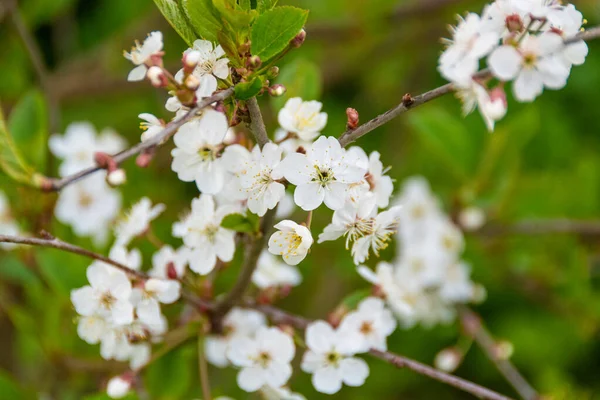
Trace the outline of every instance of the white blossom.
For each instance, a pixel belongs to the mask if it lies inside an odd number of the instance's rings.
[[[103,243],[107,238],[111,223],[115,220],[121,207],[121,196],[119,192],[109,187],[101,175],[96,174],[67,186],[60,192],[54,211],[55,217],[62,223],[70,225],[77,236],[90,236],[98,243]]]
[[[137,317],[143,323],[151,325],[160,323],[161,318],[160,303],[167,304],[174,303],[180,296],[181,285],[179,281],[173,280],[166,280],[151,278],[144,282],[142,287],[137,287],[133,289],[130,300],[134,304]]]
[[[139,81],[144,79],[146,75],[149,66],[152,62],[152,56],[159,56],[162,54],[163,42],[162,33],[158,31],[154,31],[149,34],[145,41],[141,45],[136,41],[135,45],[132,49],[130,53],[124,52],[124,57],[132,62],[136,66],[129,74],[127,78],[128,81]]]
[[[343,207],[346,198],[349,184],[356,183],[363,179],[367,169],[360,165],[355,157],[345,152],[336,138],[321,136],[305,154],[296,153],[288,154],[281,164],[285,178],[296,187],[294,194],[294,199],[297,205],[306,211],[313,210],[324,202],[330,209],[335,210]]]
[[[369,194],[365,194],[355,201],[347,200],[343,208],[334,211],[331,223],[325,227],[323,232],[319,235],[318,244],[326,241],[335,240],[342,236],[346,236],[346,249],[349,249],[350,243],[371,233],[373,226],[373,220],[377,211],[376,202],[377,200],[375,196]]]
[[[111,326],[104,317],[98,314],[94,314],[87,316],[83,316],[79,318],[77,326],[77,332],[79,337],[89,344],[97,344],[110,328]]]
[[[206,355],[207,361],[216,366],[223,367],[229,365],[229,361],[226,356],[227,350],[231,341],[238,337],[253,337],[257,330],[262,327],[266,326],[266,320],[264,315],[258,311],[241,309],[235,306],[224,318],[222,322],[223,326],[223,334],[208,336],[205,340],[204,350]]]
[[[484,87],[472,79],[466,83],[457,85],[457,95],[461,100],[463,104],[463,116],[469,114],[477,107],[489,131],[493,131],[495,122],[505,116],[507,111],[507,104],[505,95],[503,89],[494,89],[491,93]]]
[[[218,259],[225,262],[232,261],[235,249],[235,231],[221,227],[221,222],[224,217],[231,212],[231,208],[226,206],[216,207],[214,199],[211,195],[203,195],[193,200],[191,213],[181,221],[173,225],[173,236],[182,238],[185,245],[191,249],[189,253],[189,265],[192,270],[202,275],[208,274],[214,267]]]
[[[527,35],[519,44],[517,48],[510,45],[503,45],[495,50],[488,59],[488,64],[493,74],[499,79],[506,81],[515,80],[513,84],[513,94],[518,101],[525,102],[533,101],[536,97],[542,93],[544,86],[553,89],[559,89],[565,86],[569,75],[570,69],[558,60],[556,53],[564,46],[561,36],[554,33],[546,33],[539,36]]]
[[[165,245],[160,250],[153,254],[152,259],[152,269],[148,272],[150,276],[160,279],[175,279],[182,278],[185,273],[186,268],[189,257],[189,249],[183,246],[175,252],[171,246]]]
[[[131,283],[125,272],[97,263],[93,263],[87,270],[87,277],[90,285],[71,291],[71,300],[77,312],[84,316],[101,315],[115,325],[123,325],[130,324],[133,320],[133,306],[130,300],[132,289]]]
[[[396,233],[400,219],[401,206],[396,206],[378,214],[372,221],[372,227],[368,235],[358,238],[354,244],[351,250],[354,262],[357,265],[368,259],[370,251],[379,258],[379,252],[387,247],[394,233]]]
[[[284,387],[276,388],[268,386],[264,386],[260,390],[260,394],[264,400],[307,400],[304,396],[298,393],[295,393],[288,389]]]
[[[274,226],[278,231],[272,234],[268,243],[268,251],[273,254],[282,256],[284,263],[291,265],[297,265],[305,258],[313,242],[313,238],[309,229],[290,220],[284,220]]]
[[[237,376],[237,384],[244,390],[248,392],[255,392],[265,385],[277,388],[287,383],[292,373],[292,368],[290,364],[295,355],[295,347],[292,338],[277,328],[260,327],[256,333],[254,339],[246,336],[236,337],[231,340],[228,347],[227,356],[232,363],[241,368]]]
[[[66,129],[64,135],[54,134],[49,138],[49,147],[52,153],[63,161],[59,167],[59,174],[62,176],[68,176],[95,165],[94,156],[95,152],[101,152],[109,154],[115,154],[123,150],[127,144],[124,139],[117,134],[113,129],[106,128],[97,135],[95,128],[90,122],[72,122]]]
[[[136,237],[146,232],[149,228],[150,222],[163,212],[165,208],[165,204],[158,204],[153,207],[150,198],[144,197],[131,207],[130,212],[127,212],[125,217],[118,222],[115,229],[116,241],[116,245],[126,246]]]
[[[396,329],[397,324],[390,310],[386,309],[383,300],[373,297],[369,297],[361,301],[361,302],[356,310],[346,315],[342,321],[338,329],[351,335],[358,338],[359,343],[357,352],[368,352],[371,348],[383,351],[387,350],[386,338]]]
[[[452,28],[453,38],[447,41],[449,46],[442,54],[439,61],[439,72],[447,79],[456,83],[463,83],[470,80],[472,76],[477,72],[479,60],[490,52],[498,43],[499,35],[492,31],[486,31],[483,27],[484,23],[477,14],[469,13],[465,18],[459,17],[459,22],[457,26]]]
[[[301,366],[302,370],[312,374],[312,383],[316,390],[322,393],[333,394],[339,391],[344,383],[349,386],[361,386],[369,374],[369,368],[365,361],[359,358],[353,357],[358,351],[358,342],[353,334],[334,329],[324,321],[316,321],[307,326],[305,339],[308,349],[304,354]]]
[[[259,257],[257,264],[257,267],[252,277],[252,282],[261,289],[265,289],[269,287],[282,286],[288,285],[291,286],[298,286],[302,280],[302,277],[296,267],[281,262],[267,251],[263,251]]]
[[[107,393],[110,398],[117,399],[123,398],[127,395],[131,388],[131,380],[125,378],[121,376],[117,376],[110,379],[107,385]]]
[[[193,73],[200,81],[200,85],[201,91],[196,93],[200,97],[209,97],[217,88],[217,78],[226,80],[229,75],[228,58],[222,58],[226,54],[220,44],[213,48],[213,44],[209,41],[199,39],[193,42],[193,47],[185,51],[183,55],[188,55],[195,51],[198,56],[198,61]],[[175,78],[180,81],[183,77],[183,69],[176,74]]]
[[[173,157],[172,170],[176,172],[180,180],[187,182],[195,181],[200,191],[207,194],[216,194],[223,188],[226,170],[219,155],[223,147],[222,141],[228,129],[228,123],[225,115],[207,107],[199,119],[195,119],[183,125],[173,137],[176,147],[171,153]]]
[[[143,131],[141,137],[141,141],[145,142],[153,138],[161,132],[165,127],[165,123],[152,114],[148,113],[142,113],[137,116],[145,122],[140,122],[140,127]]]
[[[299,96],[288,100],[283,108],[279,111],[278,118],[279,124],[285,131],[297,135],[301,140],[308,141],[315,139],[324,128],[327,123],[327,114],[321,111],[322,103],[315,101],[303,101]]]

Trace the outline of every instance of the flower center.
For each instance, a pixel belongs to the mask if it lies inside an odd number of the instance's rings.
[[[272,359],[271,355],[267,352],[263,351],[262,352],[261,351],[256,359],[256,362],[264,368],[266,368],[268,366]]]
[[[206,237],[211,241],[213,241],[215,238],[219,230],[219,226],[211,224],[206,226],[203,232]]]
[[[361,334],[366,335],[367,335],[371,334],[374,330],[372,321],[364,321],[361,325],[359,330]]]
[[[531,68],[535,67],[537,60],[537,55],[536,55],[532,53],[528,53],[524,55],[523,59],[523,63],[526,68]]]
[[[421,205],[415,205],[411,210],[411,214],[414,219],[420,219],[424,217],[425,213],[425,208]]]
[[[331,182],[335,180],[335,178],[333,172],[330,168],[320,167],[315,165],[315,171],[313,174],[313,181],[319,182],[322,187],[328,186],[327,185]]]
[[[331,364],[332,365],[337,366],[342,357],[340,354],[334,351],[330,351],[332,352],[327,353],[325,358],[326,358],[327,363]]]
[[[93,197],[88,194],[89,193],[81,192],[79,195],[78,202],[79,206],[83,208],[88,208],[93,202]]]
[[[198,64],[197,68],[198,68],[201,75],[206,75],[204,74],[212,73],[212,71],[214,67],[214,63],[212,60],[208,60],[204,62],[199,64]]]
[[[216,160],[217,156],[217,149],[208,146],[204,146],[198,150],[198,154],[201,160],[205,162],[209,161],[213,161]]]
[[[110,292],[106,292],[104,293],[103,293],[100,299],[100,303],[104,308],[109,309],[110,309],[117,299]]]

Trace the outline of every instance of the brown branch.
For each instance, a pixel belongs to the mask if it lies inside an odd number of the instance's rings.
[[[375,357],[388,362],[393,365],[399,368],[407,368],[415,372],[469,393],[481,399],[498,400],[511,400],[509,397],[502,395],[484,387],[450,374],[448,374],[409,358],[389,352],[380,351],[372,349],[368,353]],[[291,314],[270,305],[259,305],[252,301],[246,301],[245,305],[261,312],[270,317],[273,322],[281,324],[291,325],[298,329],[304,330],[312,321],[303,317]]]
[[[480,317],[469,309],[465,307],[460,309],[461,322],[465,331],[470,335],[493,363],[506,380],[515,390],[523,400],[538,400],[541,398],[536,391],[524,378],[513,364],[508,360],[498,356],[496,343],[490,333],[486,330]]]
[[[520,235],[564,234],[576,234],[592,236],[596,236],[600,235],[600,220],[594,220],[587,221],[583,220],[575,220],[563,218],[559,219],[537,220],[524,220],[509,224],[489,224],[484,226],[480,229],[473,232],[473,233],[484,236],[495,236],[515,234]]]
[[[221,101],[231,96],[234,92],[234,88],[228,88],[200,101],[195,107],[191,109],[181,118],[168,124],[163,130],[153,137],[145,142],[141,142],[126,150],[113,156],[113,160],[118,164],[144,151],[158,146],[176,133],[179,128],[195,116],[199,111],[215,102]],[[66,186],[100,170],[100,166],[91,167],[69,176],[58,179],[49,177],[44,185],[43,189],[49,191],[59,191]]]
[[[395,107],[378,116],[355,129],[345,131],[339,138],[340,144],[344,147],[377,128],[411,109],[449,93],[454,89],[452,83],[449,83],[414,97],[407,94],[404,95],[401,102]],[[587,41],[595,39],[600,37],[600,26],[586,30],[571,38],[563,40],[565,44],[573,43],[582,40]],[[476,76],[481,77],[489,76],[490,71],[486,69],[479,72]]]
[[[251,121],[250,127],[253,134],[255,138],[261,149],[266,143],[270,142],[259,106],[256,97],[254,97],[246,101],[250,115]]]
[[[4,235],[0,235],[0,243],[11,243],[25,245],[53,248],[87,257],[93,259],[98,260],[111,265],[121,270],[131,276],[143,280],[147,279],[147,275],[139,271],[134,270],[118,262],[100,254],[95,253],[91,251],[63,241],[56,238],[47,238],[49,239],[37,238],[21,237]]]

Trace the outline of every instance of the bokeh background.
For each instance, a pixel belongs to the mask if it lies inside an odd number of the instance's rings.
[[[595,221],[600,217],[600,41],[589,43],[590,53],[584,66],[574,67],[566,89],[546,92],[532,104],[519,104],[509,99],[509,114],[490,135],[478,115],[461,118],[459,102],[450,95],[415,110],[370,133],[358,142],[366,151],[379,150],[398,187],[407,176],[424,175],[450,214],[465,206],[479,206],[487,212],[489,226],[504,227],[503,234],[468,234],[465,258],[472,266],[474,280],[486,286],[488,299],[476,307],[494,336],[514,344],[513,362],[536,389],[554,399],[593,399],[600,394],[600,235],[564,234],[517,235],[510,227],[522,220],[566,218]],[[62,131],[72,121],[89,120],[99,129],[112,126],[132,144],[139,140],[138,113],[149,112],[168,119],[163,106],[167,96],[144,83],[127,83],[125,79],[130,66],[121,53],[152,30],[164,31],[167,66],[175,71],[185,46],[149,0],[19,0],[22,16],[41,48],[49,72],[48,83],[60,115],[53,129],[46,122],[49,108],[39,90],[35,72],[12,22],[0,3],[0,99],[5,114],[20,108],[20,122],[29,134],[16,138],[31,162],[55,176],[57,161],[49,158],[46,148],[48,130]],[[306,43],[284,59],[279,80],[288,87],[288,94],[321,100],[330,119],[324,134],[337,136],[345,129],[345,107],[356,107],[363,123],[398,103],[405,92],[416,94],[444,83],[435,70],[441,42],[457,13],[481,11],[484,1],[430,0],[313,0],[279,1],[310,10]],[[101,360],[97,348],[77,338],[69,291],[85,284],[86,259],[52,250],[0,252],[0,399],[105,399],[101,385],[122,366]],[[368,286],[357,274],[341,240],[314,247],[311,255],[300,267],[305,280],[280,306],[313,318],[324,317],[349,293]],[[122,189],[126,207],[145,195],[168,206],[154,226],[159,238],[177,247],[180,243],[170,237],[170,227],[198,193],[194,184],[181,183],[170,169],[169,149],[163,147],[148,170],[137,169],[132,160],[125,165],[129,181]],[[377,360],[369,360],[371,374],[363,388],[343,388],[338,399],[463,399],[471,396],[407,370],[398,370]],[[144,380],[151,399],[191,399],[200,397],[195,342],[190,342],[148,367]],[[93,248],[91,241],[79,238],[50,216],[55,197],[14,185],[6,176],[0,176],[0,189],[6,193],[23,230],[36,233],[41,227],[68,241]],[[397,330],[390,339],[390,349],[431,365],[437,352],[462,340],[459,323],[427,329]],[[511,396],[517,396],[478,347],[473,345],[456,374]],[[256,398],[241,392],[235,384],[235,370],[210,369],[214,395],[228,395],[238,399]],[[265,97],[260,99],[270,133],[277,128],[276,115],[284,100]],[[593,0],[574,1],[592,26],[600,23],[600,2]],[[311,399],[328,398],[313,391],[309,375],[298,372],[291,386]],[[236,263],[217,279],[217,291],[224,291],[236,276]],[[312,224],[319,233],[331,217],[329,211],[319,209]],[[147,263],[154,248],[139,242]],[[392,259],[394,245],[381,258]]]

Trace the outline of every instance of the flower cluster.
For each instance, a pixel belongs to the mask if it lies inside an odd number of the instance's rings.
[[[119,192],[111,187],[101,175],[94,175],[69,185],[61,191],[55,208],[55,215],[60,222],[71,225],[76,235],[91,237],[98,243],[103,243],[107,240],[111,225],[120,212],[121,206],[121,196]],[[126,143],[117,133],[110,129],[104,129],[99,135],[89,122],[75,122],[68,126],[64,135],[53,134],[49,140],[49,146],[52,153],[62,161],[59,167],[60,176],[67,176],[96,165],[95,158],[96,153],[114,154],[120,152],[126,147]]]
[[[409,328],[418,323],[428,326],[453,320],[455,316],[455,305],[481,299],[483,289],[470,280],[470,267],[460,259],[464,244],[462,233],[442,211],[437,200],[431,193],[427,182],[424,178],[416,177],[407,180],[397,201],[403,206],[400,220],[398,256],[394,263],[382,262],[378,264],[375,272],[364,266],[359,267],[358,272],[367,280],[377,286],[403,326]]]
[[[148,279],[139,278],[144,274],[135,275],[102,261],[95,261],[87,269],[88,285],[71,291],[71,300],[75,309],[80,316],[77,329],[79,336],[89,344],[100,344],[100,353],[103,358],[129,362],[132,371],[137,371],[149,361],[151,349],[151,343],[159,341],[168,329],[166,318],[162,315],[160,305],[174,303],[180,296],[181,285],[177,278],[181,277],[185,271],[186,259],[180,252],[176,252],[166,245],[154,255]],[[117,225],[115,230],[116,236],[114,243],[109,253],[109,258],[133,271],[141,272],[142,258],[139,249],[128,249],[132,239],[148,231],[150,222],[164,210],[164,205],[153,206],[147,198],[142,198]],[[115,380],[109,386],[109,392],[124,387],[123,382]]]
[[[454,84],[463,103],[463,112],[467,114],[478,108],[490,132],[494,127],[494,123],[506,114],[507,106],[503,83],[513,81],[512,90],[516,101],[530,102],[542,93],[544,88],[559,89],[565,87],[572,66],[583,64],[588,52],[587,44],[582,40],[565,43],[565,39],[572,39],[581,31],[584,20],[581,13],[572,4],[564,5],[558,0],[539,1],[525,0],[497,0],[485,7],[481,15],[471,13],[459,18],[458,26],[452,28],[452,38],[446,41],[448,46],[439,59],[439,72]],[[486,57],[491,77],[480,70],[480,61]]]

